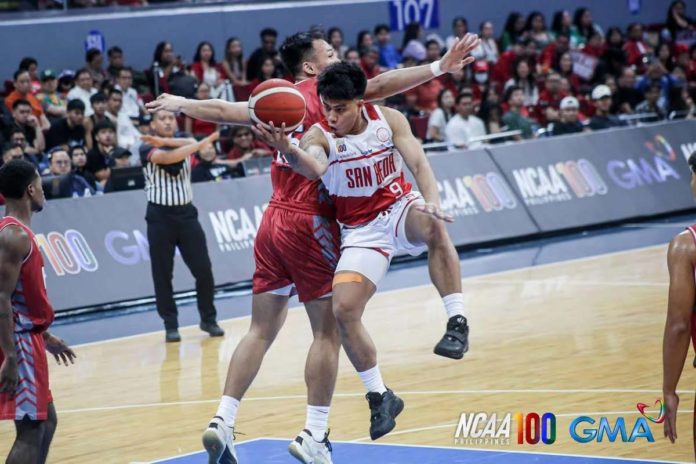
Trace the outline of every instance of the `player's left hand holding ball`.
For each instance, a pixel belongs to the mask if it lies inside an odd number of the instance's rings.
[[[68,361],[72,364],[74,364],[74,359],[78,356],[67,345],[63,340],[47,332],[44,337],[46,350],[53,355],[59,365],[60,365],[62,361],[65,366],[68,366]]]
[[[428,214],[439,220],[450,223],[454,223],[454,217],[450,215],[445,213],[439,206],[432,203],[427,203],[420,205],[415,205],[414,207],[416,210],[425,214]]]
[[[287,153],[290,149],[292,144],[289,137],[285,134],[285,122],[280,127],[276,128],[272,120],[269,124],[271,129],[266,128],[260,124],[257,124],[251,127],[252,131],[263,141],[279,151],[281,153]]]

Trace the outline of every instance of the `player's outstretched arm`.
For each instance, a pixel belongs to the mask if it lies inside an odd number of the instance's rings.
[[[252,124],[247,106],[247,102],[228,102],[220,99],[204,100],[194,100],[168,94],[165,93],[160,95],[157,99],[146,104],[146,108],[150,113],[154,113],[158,111],[168,111],[177,113],[181,112],[193,118],[216,123],[222,123],[242,125],[248,125]]]
[[[320,178],[328,168],[328,157],[329,149],[328,142],[321,130],[315,127],[310,128],[304,135],[298,147],[285,133],[285,124],[278,128],[277,129],[271,121],[269,130],[259,124],[251,127],[255,134],[282,154],[293,169],[300,174],[312,180]]]
[[[215,132],[199,142],[192,143],[170,150],[155,149],[150,155],[150,160],[152,163],[165,165],[178,163],[200,150],[213,143],[219,139],[219,132]]]
[[[686,231],[678,235],[671,241],[668,252],[668,266],[670,279],[667,316],[663,342],[663,393],[666,409],[666,416],[664,428],[665,436],[674,442],[677,437],[676,422],[679,398],[676,392],[678,382],[682,372],[689,347],[691,331],[691,320],[694,298],[696,293],[694,280],[693,267],[696,256],[696,246],[690,232]]]
[[[0,232],[0,348],[5,359],[0,367],[0,393],[14,394],[18,381],[17,355],[15,350],[14,337],[14,319],[11,306],[11,295],[15,290],[20,274],[23,260],[31,250],[31,243],[27,233],[18,227],[10,226]]]
[[[364,97],[366,101],[380,100],[409,90],[445,73],[452,73],[460,70],[465,66],[471,64],[475,59],[469,54],[479,46],[480,40],[476,34],[467,33],[463,38],[457,40],[441,59],[431,65],[425,65],[388,71],[373,78],[368,81]]]
[[[192,137],[183,138],[183,137],[172,138],[155,136],[156,135],[142,135],[141,140],[145,143],[154,147],[164,147],[177,148],[197,143],[196,139]]]
[[[430,214],[438,219],[453,223],[453,218],[441,211],[439,196],[435,177],[421,144],[412,133],[409,123],[403,114],[390,108],[380,107],[393,132],[393,142],[401,154],[405,163],[415,179],[419,190],[427,204],[414,207],[425,213]]]

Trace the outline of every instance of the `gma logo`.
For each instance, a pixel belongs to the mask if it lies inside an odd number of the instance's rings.
[[[643,417],[638,418],[631,429],[629,435],[624,417],[617,418],[613,428],[609,419],[605,417],[600,417],[598,425],[596,420],[587,416],[580,416],[572,421],[569,428],[571,437],[577,442],[582,443],[588,443],[594,441],[600,443],[606,440],[612,443],[620,437],[621,441],[632,443],[640,439],[645,439],[649,442],[655,441],[648,423],[647,419]]]

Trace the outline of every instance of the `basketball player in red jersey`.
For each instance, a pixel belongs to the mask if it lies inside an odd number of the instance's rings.
[[[679,379],[689,350],[690,338],[696,351],[696,225],[692,225],[672,239],[668,252],[668,265],[670,280],[667,317],[663,343],[663,393],[666,409],[664,428],[665,437],[669,438],[673,444],[677,438],[677,431],[676,427],[679,398],[676,392]],[[696,197],[696,151],[687,160],[692,172],[691,185],[692,194]],[[693,427],[694,455],[696,460],[696,404],[695,402]]]
[[[304,463],[331,464],[331,447],[327,434],[329,409],[337,376],[338,354],[340,345],[330,299],[333,275],[338,258],[340,240],[334,209],[320,181],[312,181],[294,172],[282,156],[276,156],[272,168],[273,196],[263,218],[255,243],[256,270],[253,281],[252,323],[249,332],[240,342],[230,362],[227,379],[220,405],[203,438],[211,462],[237,462],[231,439],[239,402],[256,375],[266,352],[284,323],[289,296],[295,291],[306,307],[314,337],[306,362],[305,375],[308,391],[307,419],[305,428],[290,445],[290,453]],[[316,91],[316,76],[330,64],[338,61],[333,49],[325,40],[303,33],[288,37],[281,48],[281,54],[287,68],[291,70],[307,103],[307,111],[304,123],[297,131],[296,138],[324,116]],[[469,34],[455,44],[440,61],[428,65],[390,71],[372,79],[367,83],[366,99],[377,100],[411,89],[443,73],[459,71],[474,60],[467,55],[479,44],[478,36]],[[221,100],[189,100],[169,95],[164,95],[147,105],[150,111],[166,110],[182,112],[191,117],[220,123],[251,124],[246,102],[229,103]]]
[[[436,353],[459,358],[468,350],[468,326],[464,314],[459,258],[443,223],[453,220],[440,209],[437,184],[422,147],[413,134],[406,118],[394,109],[372,105],[363,101],[367,81],[363,71],[355,64],[337,63],[329,66],[319,75],[317,87],[326,118],[309,129],[297,146],[280,130],[267,130],[259,125],[252,128],[258,135],[285,155],[293,169],[311,179],[321,179],[335,203],[337,220],[341,225],[341,254],[333,283],[333,309],[344,349],[366,387],[371,414],[370,437],[375,440],[388,433],[395,427],[395,418],[403,409],[403,401],[384,385],[377,363],[376,348],[361,320],[366,305],[387,271],[392,258],[398,253],[405,252],[415,256],[428,249],[430,276],[441,296],[450,318],[445,339],[436,348]],[[422,194],[411,190],[411,184],[406,181],[403,170],[404,163],[410,169]]]
[[[47,358],[45,351],[52,353],[58,363],[73,363],[75,354],[65,343],[47,331],[54,318],[54,313],[46,293],[43,270],[43,259],[30,228],[32,214],[41,210],[45,200],[40,177],[33,164],[22,160],[12,160],[0,168],[0,192],[6,199],[5,217],[0,222],[0,420],[15,420],[16,438],[6,462],[10,464],[24,464],[45,463],[57,423],[57,418],[49,386]]]

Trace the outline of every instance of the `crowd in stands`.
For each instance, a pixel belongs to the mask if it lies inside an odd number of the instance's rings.
[[[475,149],[483,144],[600,130],[625,125],[696,116],[696,22],[687,16],[685,2],[677,0],[671,4],[663,24],[632,24],[625,29],[598,24],[587,8],[556,12],[550,22],[541,12],[510,13],[501,31],[489,20],[477,26],[482,44],[473,52],[478,61],[458,73],[445,75],[382,103],[400,109],[409,119],[416,135],[432,147]],[[164,92],[200,99],[246,100],[257,85],[270,78],[291,78],[280,60],[277,31],[268,27],[260,32],[260,44],[247,58],[239,38],[229,38],[219,57],[213,44],[204,41],[197,46],[188,64],[168,41],[156,45],[151,66],[143,71],[130,68],[122,50],[115,45],[104,55],[94,48],[86,52],[84,67],[78,71],[42,69],[35,58],[23,58],[11,80],[6,81],[0,126],[2,162],[22,156],[35,163],[43,175],[70,176],[75,197],[107,191],[112,170],[140,165],[138,153],[142,135],[149,134],[149,118],[143,103]],[[408,25],[401,43],[393,43],[389,27],[381,24],[359,33],[354,43],[345,38],[340,28],[312,28],[313,33],[322,34],[342,59],[358,64],[369,78],[391,69],[427,64],[440,59],[446,49],[471,29],[465,17],[454,18],[450,37],[426,33],[418,23]],[[215,149],[196,155],[193,181],[219,180],[243,175],[242,161],[271,155],[271,151],[248,128],[223,126],[179,116],[179,128],[190,136],[202,138],[220,129],[222,136]]]

